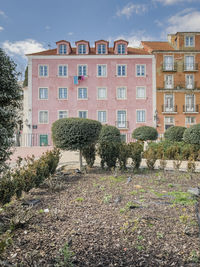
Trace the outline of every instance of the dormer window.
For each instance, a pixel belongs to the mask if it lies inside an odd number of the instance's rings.
[[[118,44],[117,48],[118,54],[125,54],[125,44]]]
[[[60,44],[59,47],[59,54],[67,54],[67,46],[64,44]]]
[[[86,54],[86,45],[84,44],[79,44],[78,47],[78,53],[81,54]]]
[[[186,36],[185,39],[185,47],[194,47],[194,36]]]
[[[98,44],[98,54],[106,54],[106,45],[104,44]]]

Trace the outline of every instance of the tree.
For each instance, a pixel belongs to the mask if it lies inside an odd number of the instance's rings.
[[[25,71],[25,75],[23,83],[23,88],[28,86],[28,66],[27,66]]]
[[[22,92],[21,94],[21,89],[19,85],[17,80],[18,74],[16,70],[16,64],[6,55],[4,51],[0,47],[0,174],[5,166],[5,163],[9,157],[11,153],[10,149],[13,144],[13,138],[16,127],[18,115],[17,109],[20,108],[21,101],[20,103]]]
[[[168,128],[164,134],[165,139],[169,140],[174,142],[175,141],[179,142],[183,140],[183,135],[186,129],[185,127],[181,126],[173,126],[169,128]]]
[[[158,133],[156,129],[152,127],[148,126],[142,126],[137,128],[133,131],[132,136],[133,138],[137,140],[143,141],[152,140],[156,140],[158,136]]]
[[[80,152],[80,169],[82,166],[82,152],[84,148],[86,148],[91,145],[96,143],[98,139],[100,131],[102,126],[100,122],[94,120],[79,118],[65,118],[57,120],[53,123],[52,128],[52,137],[54,145],[58,148],[65,150],[79,150]]]

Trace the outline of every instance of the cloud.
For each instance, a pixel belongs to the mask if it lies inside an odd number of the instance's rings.
[[[50,29],[51,31],[51,27],[47,25],[46,27],[45,25],[45,30],[49,31]]]
[[[39,52],[45,50],[45,48],[42,43],[37,42],[36,40],[31,39],[27,39],[22,41],[11,42],[7,41],[3,42],[2,47],[9,55],[14,56],[19,56],[25,58],[26,58],[25,55],[26,54],[37,52]]]
[[[168,25],[166,29],[166,33],[175,33],[179,31],[181,32],[181,31],[185,32],[186,31],[200,31],[200,11],[190,8],[188,8],[170,17],[167,22]]]
[[[120,10],[118,10],[116,14],[118,17],[125,16],[126,16],[128,20],[134,12],[136,14],[141,14],[145,12],[147,10],[147,6],[143,4],[138,4],[128,3],[127,5]]]
[[[1,25],[0,28],[0,32],[4,30],[4,29]]]
[[[186,3],[195,1],[193,0],[153,0],[153,2],[159,2],[163,4],[164,5],[173,5],[181,3]]]
[[[4,11],[0,10],[0,16],[4,16],[2,17],[7,18],[7,16]]]
[[[71,36],[75,33],[72,32],[68,32],[68,35]]]

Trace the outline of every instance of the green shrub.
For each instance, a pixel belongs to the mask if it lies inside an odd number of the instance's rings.
[[[1,177],[0,184],[0,202],[3,204],[5,204],[11,201],[11,198],[14,196],[15,192],[15,187],[14,183],[10,178],[10,173],[7,173],[2,179]]]
[[[129,153],[131,160],[132,158],[132,165],[134,169],[138,169],[140,166],[141,161],[142,159],[142,155],[143,147],[141,143],[137,142],[132,142],[128,144],[129,148],[130,154]]]
[[[200,124],[198,124],[191,126],[192,127],[186,129],[183,136],[183,140],[187,143],[196,145],[200,145]]]
[[[137,140],[143,141],[152,140],[156,140],[158,136],[158,133],[156,129],[152,127],[148,126],[142,126],[137,128],[133,131],[132,136],[133,138]]]
[[[121,171],[122,170],[126,170],[127,166],[127,161],[130,155],[130,148],[128,144],[124,142],[122,142],[119,147],[119,154],[118,159]]]
[[[176,141],[179,142],[183,140],[183,135],[186,129],[185,127],[179,126],[173,126],[169,128],[165,131],[164,135],[165,139],[172,141]]]
[[[166,151],[166,155],[167,159],[171,160],[175,160],[177,159],[177,155],[180,155],[180,151],[181,151],[180,147],[176,144],[173,145],[168,147]]]
[[[157,149],[154,147],[149,147],[144,153],[144,157],[146,158],[146,162],[147,166],[150,170],[153,170],[155,165],[155,163],[157,159]]]
[[[115,127],[113,126],[106,125],[102,127],[99,137],[98,146],[98,153],[101,159],[101,167],[104,168],[105,164],[106,164],[109,169],[113,167],[116,167],[117,158],[119,157],[119,147],[121,143],[120,131]]]
[[[93,166],[95,161],[95,157],[96,151],[95,144],[92,144],[84,148],[82,152],[83,152],[83,156],[85,159],[88,166],[91,167]]]

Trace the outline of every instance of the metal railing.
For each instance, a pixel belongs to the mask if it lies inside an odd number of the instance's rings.
[[[177,105],[162,105],[162,112],[168,113],[172,113],[177,112]]]
[[[188,113],[195,113],[199,112],[199,105],[183,105],[183,112]]]
[[[162,71],[177,71],[177,63],[163,63],[162,69],[164,70]]]
[[[184,71],[198,71],[198,63],[185,63],[184,66]]]
[[[21,146],[27,147],[38,146],[47,146],[52,145],[51,134],[52,133],[35,133],[29,134],[24,133],[20,134],[16,134],[13,136],[14,146],[18,147]]]
[[[115,125],[116,127],[121,129],[125,128],[125,129],[129,128],[129,122],[127,121],[115,121]]]

